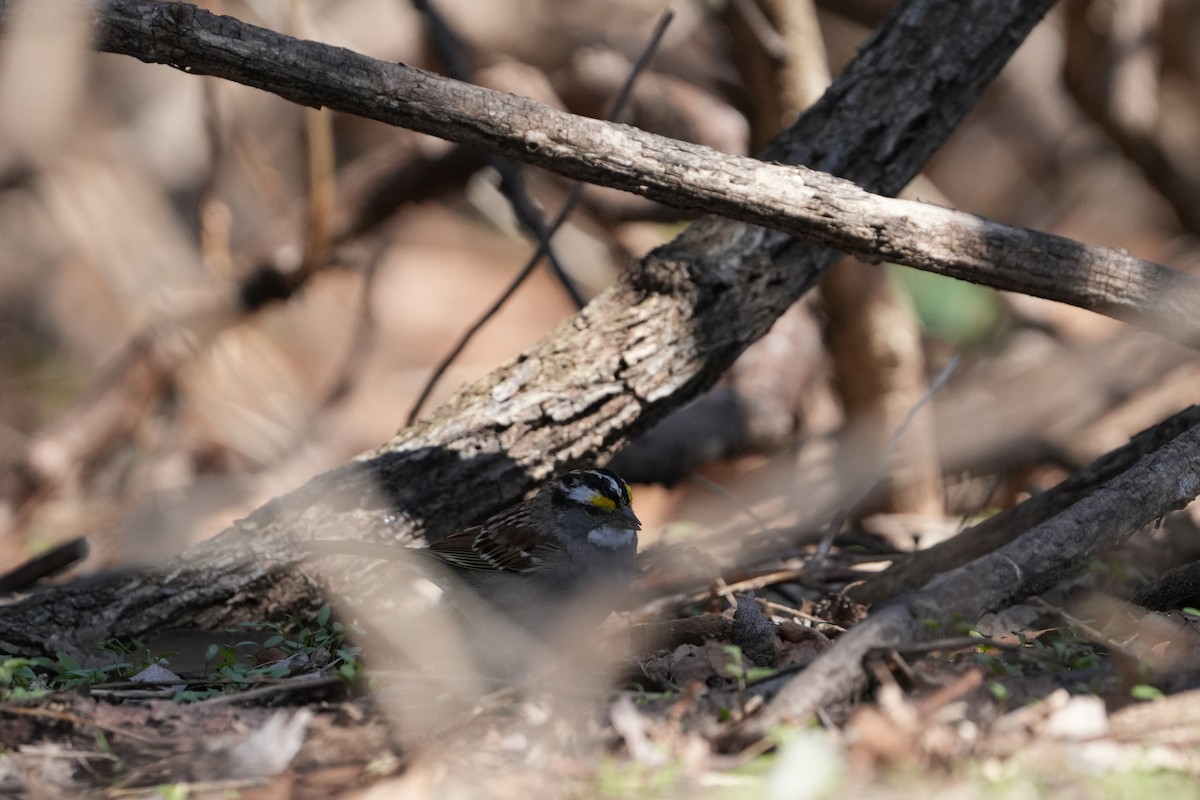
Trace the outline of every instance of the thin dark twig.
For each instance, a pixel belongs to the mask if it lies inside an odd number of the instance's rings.
[[[503,306],[532,272],[546,251],[546,239],[540,239],[536,248],[521,271],[485,313],[471,325],[448,354],[440,361],[423,388],[408,416],[405,426],[412,425],[420,411],[440,379],[477,333]],[[551,224],[551,230],[555,230],[571,211],[581,195],[582,189],[581,184],[575,183],[569,193],[560,213]]]
[[[544,219],[540,210],[528,194],[518,165],[503,156],[488,155],[487,161],[500,175],[500,191],[505,196],[522,228],[536,240],[549,240]],[[471,70],[466,57],[467,45],[445,19],[431,0],[412,0],[412,4],[417,11],[425,16],[432,36],[434,49],[444,68],[447,76],[464,82],[471,81]],[[553,247],[547,247],[545,255],[554,275],[569,296],[577,310],[586,304],[586,299],[563,266]]]
[[[425,16],[433,41],[435,51],[441,62],[447,76],[459,80],[467,80],[470,72],[470,68],[465,58],[466,46],[463,40],[449,24],[430,0],[412,0],[412,6],[421,14]]]
[[[605,116],[606,120],[612,121],[627,104],[637,79],[648,67],[651,60],[657,51],[666,30],[674,16],[674,12],[668,8],[660,17],[646,45],[630,70],[625,81],[615,97]]]
[[[500,190],[508,199],[518,221],[522,226],[535,240],[546,243],[545,256],[555,277],[567,293],[577,311],[587,304],[587,299],[562,264],[550,242],[553,232],[547,227],[539,209],[529,196],[519,166],[508,159],[497,157],[490,157],[491,165],[500,175]]]
[[[405,424],[412,425],[420,411],[440,379],[469,343],[477,332],[496,314],[533,270],[548,248],[548,241],[572,212],[582,193],[583,185],[576,181],[571,187],[559,212],[551,222],[544,236],[539,236],[537,247],[521,271],[492,306],[466,332],[451,351],[437,365],[411,410]],[[660,18],[645,48],[634,65],[617,95],[606,118],[610,120],[622,110],[628,99],[637,76],[644,71],[657,48],[667,27],[674,16],[672,11],[666,10]],[[414,2],[426,2],[426,0],[414,0]]]

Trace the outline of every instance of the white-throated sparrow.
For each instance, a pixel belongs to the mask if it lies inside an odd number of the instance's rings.
[[[389,559],[419,557],[415,566],[430,565],[426,577],[443,588],[454,604],[469,615],[478,610],[496,613],[536,636],[554,634],[565,620],[574,626],[589,621],[599,622],[612,611],[627,589],[634,572],[640,522],[632,510],[630,488],[615,472],[603,469],[581,469],[561,474],[543,485],[533,496],[497,513],[478,526],[467,528],[423,548],[402,548],[388,545],[345,541],[311,541],[302,543],[315,553],[353,555]],[[457,596],[464,588],[474,596],[470,599]]]

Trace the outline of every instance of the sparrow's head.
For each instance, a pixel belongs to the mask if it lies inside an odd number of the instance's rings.
[[[636,532],[642,527],[631,506],[632,497],[629,485],[614,472],[604,469],[584,469],[565,473],[555,478],[549,485],[552,504],[561,527],[571,534],[586,538],[599,548],[613,549],[636,542]]]

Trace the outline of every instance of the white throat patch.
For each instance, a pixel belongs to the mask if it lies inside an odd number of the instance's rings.
[[[589,532],[587,536],[589,542],[598,548],[612,550],[628,547],[636,540],[636,532],[632,529],[603,526]]]

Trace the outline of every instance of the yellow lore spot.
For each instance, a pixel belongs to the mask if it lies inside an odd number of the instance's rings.
[[[616,510],[616,503],[610,498],[604,495],[598,493],[591,496],[588,501],[591,505],[610,510]]]

